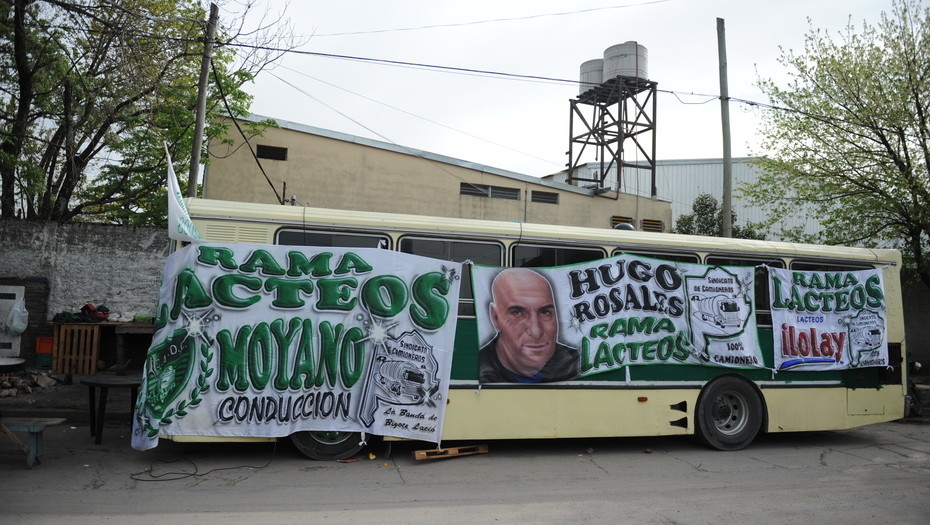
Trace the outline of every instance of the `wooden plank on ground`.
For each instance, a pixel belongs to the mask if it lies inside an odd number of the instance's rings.
[[[413,458],[418,461],[430,459],[438,459],[443,458],[464,456],[478,454],[488,453],[488,445],[482,444],[480,445],[474,445],[436,449],[424,450],[418,450],[413,452]]]

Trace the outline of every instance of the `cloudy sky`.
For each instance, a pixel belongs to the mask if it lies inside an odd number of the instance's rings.
[[[878,23],[881,11],[890,11],[891,0],[476,0],[453,2],[441,0],[292,0],[285,15],[306,41],[300,51],[577,81],[581,62],[602,56],[608,46],[635,40],[648,49],[648,77],[658,83],[657,160],[722,157],[720,103],[707,95],[719,94],[716,18],[725,19],[730,97],[768,103],[755,84],[761,76],[784,81],[784,68],[777,62],[782,49],[803,50],[804,36],[812,25],[836,33],[848,24]],[[540,177],[565,168],[571,99],[579,93],[575,83],[447,71],[305,54],[288,54],[274,70],[262,72],[248,90],[255,95],[252,110],[256,114],[370,138]],[[761,152],[755,132],[762,109],[731,103],[733,156],[744,156]],[[283,1],[257,0],[275,14]],[[225,23],[233,14],[220,11]]]

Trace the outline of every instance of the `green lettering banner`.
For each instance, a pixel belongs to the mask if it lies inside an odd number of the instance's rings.
[[[385,250],[230,244],[192,244],[171,255],[166,263],[153,342],[147,354],[133,430],[133,447],[142,450],[156,446],[159,435],[281,437],[300,431],[354,431],[439,442],[449,382],[461,269],[459,264]]]
[[[889,365],[887,317],[882,270],[818,272],[769,268],[769,280],[774,336],[775,367],[779,370],[832,370]]]

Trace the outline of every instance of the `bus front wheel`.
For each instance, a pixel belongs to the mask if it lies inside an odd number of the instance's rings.
[[[325,431],[301,431],[290,435],[291,440],[299,451],[306,456],[315,460],[335,460],[346,459],[353,456],[363,448],[361,434],[357,432]]]
[[[727,376],[715,380],[706,387],[698,402],[696,418],[698,437],[708,445],[719,450],[739,450],[748,446],[758,433],[762,425],[763,407],[759,395],[753,386],[746,381],[737,377]]]

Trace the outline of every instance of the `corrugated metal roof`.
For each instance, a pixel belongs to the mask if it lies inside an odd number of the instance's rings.
[[[694,200],[702,193],[712,194],[720,204],[723,184],[723,160],[719,158],[705,159],[685,159],[661,160],[656,162],[656,182],[658,198],[671,201],[673,225],[681,215],[691,213]],[[740,197],[737,190],[743,184],[755,181],[761,172],[750,157],[732,158],[732,186],[734,190],[732,206],[737,215],[737,224],[758,223],[766,219],[765,213]],[[648,171],[626,168],[624,172],[622,192],[647,197],[652,190]],[[786,217],[777,227],[791,229],[800,226],[808,234],[818,233],[822,227],[814,217]],[[581,176],[589,179],[594,171],[600,169],[600,163],[589,163],[578,169],[584,170]],[[605,179],[605,186],[617,188],[616,168]],[[560,182],[567,180],[567,174],[562,172],[548,177]]]

